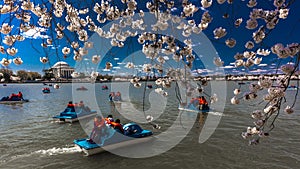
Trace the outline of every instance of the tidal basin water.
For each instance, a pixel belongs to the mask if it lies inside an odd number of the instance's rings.
[[[66,124],[54,122],[51,118],[63,111],[68,101],[73,100],[72,89],[72,84],[61,84],[61,88],[57,90],[52,88],[50,94],[42,94],[43,84],[9,84],[5,87],[0,85],[0,97],[6,96],[13,92],[23,91],[24,98],[31,100],[26,104],[8,105],[0,104],[0,169],[13,169],[24,168],[28,169],[37,168],[73,169],[100,168],[145,169],[176,168],[193,169],[197,168],[210,169],[249,168],[296,169],[300,167],[300,106],[299,95],[296,99],[295,113],[288,115],[282,111],[275,124],[275,128],[269,138],[263,139],[259,145],[248,146],[248,142],[241,137],[241,132],[245,131],[247,126],[253,126],[253,121],[250,116],[250,112],[259,108],[263,108],[266,104],[256,105],[251,104],[261,101],[257,99],[253,103],[242,101],[240,105],[230,105],[230,99],[233,95],[233,89],[238,88],[238,84],[234,82],[227,82],[227,98],[218,98],[226,101],[225,109],[223,114],[217,114],[213,116],[221,116],[221,120],[214,133],[203,144],[197,141],[207,117],[196,115],[191,129],[182,141],[166,152],[152,157],[142,158],[132,158],[124,157],[108,152],[103,153],[88,157],[84,156],[79,150],[74,147],[73,140],[79,138],[84,138],[88,135],[80,123]],[[155,135],[167,130],[179,112],[177,108],[178,102],[171,87],[169,91],[168,105],[162,114],[155,122],[161,126],[161,130],[153,130]],[[107,98],[110,90],[100,90],[103,84],[81,84],[82,86],[95,85],[95,91],[80,91],[95,93],[97,103],[103,115],[110,114],[112,110]],[[143,110],[142,104],[138,103],[143,99],[144,93],[140,90],[131,90],[131,102],[136,102],[135,109]],[[287,102],[293,102],[295,90],[287,91]],[[151,125],[141,124],[143,128],[152,130]],[[123,123],[131,121],[123,117],[115,117],[120,118]],[[248,85],[243,85],[241,89],[246,91]],[[152,89],[147,89],[146,94],[149,93]],[[119,115],[113,112],[114,117]]]

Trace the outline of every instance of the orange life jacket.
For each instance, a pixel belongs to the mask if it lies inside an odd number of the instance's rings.
[[[123,134],[124,131],[122,125],[119,123],[113,122],[109,123],[116,129],[119,129]]]
[[[105,122],[108,124],[110,124],[114,121],[110,120],[110,118],[105,118]]]
[[[75,107],[75,104],[68,104],[67,107]]]
[[[199,102],[200,105],[204,105],[205,104],[205,100],[201,98],[200,97]]]

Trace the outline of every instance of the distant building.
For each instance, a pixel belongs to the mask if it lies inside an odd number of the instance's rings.
[[[73,77],[71,75],[74,71],[75,69],[71,67],[68,63],[62,61],[58,61],[60,62],[55,63],[48,71],[53,73],[56,79],[57,78],[69,78]]]

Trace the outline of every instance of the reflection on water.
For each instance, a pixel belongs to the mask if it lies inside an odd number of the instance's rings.
[[[83,157],[79,150],[73,147],[72,141],[77,138],[82,138],[87,136],[79,123],[69,124],[52,123],[52,117],[63,111],[68,101],[72,100],[72,84],[63,84],[59,90],[51,89],[51,94],[42,94],[43,84],[10,84],[4,88],[0,85],[0,97],[9,95],[13,92],[23,91],[24,97],[31,102],[15,105],[0,105],[0,168],[101,168],[140,168],[142,162],[144,168],[299,168],[300,159],[300,134],[299,130],[300,120],[299,116],[300,108],[299,104],[296,104],[295,113],[290,115],[282,113],[279,117],[274,130],[270,138],[263,139],[261,144],[256,146],[248,146],[247,142],[241,138],[240,134],[248,126],[253,125],[250,117],[250,113],[254,108],[247,103],[243,102],[239,105],[229,105],[230,99],[233,95],[232,90],[238,86],[230,82],[228,93],[227,103],[223,115],[216,113],[215,116],[222,115],[221,121],[213,135],[205,142],[201,144],[197,142],[207,118],[207,114],[188,114],[182,115],[182,120],[190,119],[193,126],[186,137],[175,147],[165,153],[153,157],[141,159],[133,159],[121,157],[110,153],[105,153],[89,157]],[[98,105],[103,115],[113,114],[114,117],[120,118],[123,123],[131,121],[128,115],[132,112],[121,112],[118,110],[126,109],[126,102],[132,102],[135,108],[142,113],[143,105],[139,102],[143,97],[142,92],[131,93],[130,100],[126,100],[119,108],[115,108],[107,99],[110,90],[101,90],[102,84],[95,84],[95,92]],[[178,102],[170,89],[167,107],[162,113],[158,114],[155,122],[162,126],[161,130],[153,130],[157,135],[165,131],[169,128],[179,115],[179,112],[177,108]],[[292,94],[296,91],[288,91],[287,101],[292,101],[294,97]],[[152,130],[152,126],[142,123],[143,128]],[[144,108],[146,111],[149,107],[149,101],[146,101]],[[261,108],[265,105],[255,105],[256,109]],[[259,103],[259,99],[253,102]],[[246,84],[242,90],[247,88]],[[152,91],[148,90],[148,94]]]

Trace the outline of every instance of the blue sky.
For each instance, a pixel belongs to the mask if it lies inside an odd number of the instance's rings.
[[[213,18],[213,22],[209,25],[208,29],[204,31],[205,35],[212,41],[217,52],[228,67],[234,60],[233,56],[238,52],[242,53],[245,51],[244,44],[249,40],[251,40],[253,29],[252,31],[245,29],[246,21],[249,17],[249,12],[251,9],[246,6],[248,0],[244,1],[235,1],[231,6],[226,3],[220,6],[215,0],[211,7],[207,9]],[[76,64],[71,53],[66,59],[62,57],[61,51],[62,47],[66,44],[64,40],[59,41],[57,45],[58,56],[56,53],[56,49],[53,47],[49,47],[45,51],[41,46],[42,38],[46,33],[37,33],[35,37],[16,44],[15,47],[19,49],[17,56],[20,56],[24,62],[22,65],[18,66],[11,64],[9,68],[15,71],[18,70],[28,70],[41,72],[43,68],[48,68],[56,62],[61,60],[66,62],[73,66]],[[300,1],[295,1],[290,7],[289,15],[287,19],[281,20],[274,30],[273,29],[261,45],[254,48],[268,48],[277,43],[282,43],[285,45],[291,43],[299,43],[300,37],[298,30],[300,30],[300,17],[298,12],[300,5]],[[137,59],[140,54],[142,58],[142,53],[137,52],[134,56],[127,57],[136,51],[141,49],[141,46],[135,42],[137,38],[127,39],[124,48],[120,49],[114,47],[107,53],[101,53],[101,48],[111,48],[108,46],[102,46],[95,43],[95,51],[99,52],[104,59],[100,65],[95,67],[93,70],[101,71],[104,67],[105,62],[108,61],[112,62],[116,72],[125,64],[121,61],[136,58]],[[272,54],[263,58],[262,65],[256,68],[263,71],[260,72],[267,72],[276,67],[277,57]],[[213,30],[221,26],[228,30],[227,36],[219,40],[213,39]],[[258,1],[258,5],[254,8],[273,9],[273,1],[267,0]],[[237,45],[233,48],[228,48],[224,43],[225,40],[231,37],[237,40]],[[241,17],[243,18],[243,22],[239,28],[235,28],[232,21]],[[50,59],[50,63],[44,65],[40,63],[39,58],[48,55]],[[202,13],[206,10],[199,10],[194,16],[195,21],[199,24]],[[137,0],[139,9],[144,9],[145,1],[141,0]],[[238,72],[242,71],[242,67],[238,69],[225,69],[227,73]],[[181,7],[176,5],[172,14],[177,14]],[[200,7],[200,0],[192,0],[191,2]],[[229,18],[225,19],[222,17],[225,13],[229,15]],[[3,15],[0,19],[1,22],[5,22]],[[0,59],[7,56],[0,54],[0,55]],[[197,67],[201,68],[200,63],[196,63]],[[175,5],[180,4],[180,1],[176,1]],[[201,56],[199,57],[212,57],[210,56]],[[291,60],[284,60],[285,63]],[[135,61],[139,63],[144,61]],[[78,66],[82,65],[77,63]],[[118,6],[118,3],[114,1]],[[244,70],[246,72],[250,71]]]

